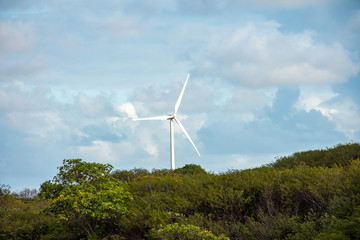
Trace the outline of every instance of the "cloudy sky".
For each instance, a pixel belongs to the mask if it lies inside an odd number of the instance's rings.
[[[114,1],[87,0],[82,1],[58,0],[0,0],[0,184],[9,184],[13,191],[39,187],[41,183],[52,178],[64,159],[80,158],[90,162],[111,163],[116,169],[153,168],[169,168],[169,121],[151,121],[133,122],[132,118],[171,114],[188,72],[190,77],[178,115],[203,156],[199,157],[179,128],[175,129],[176,166],[181,167],[188,163],[198,164],[207,170],[215,172],[256,167],[272,162],[278,157],[301,151],[331,147],[338,143],[360,142],[360,2],[356,0],[295,0],[291,1],[239,0],[162,0]]]

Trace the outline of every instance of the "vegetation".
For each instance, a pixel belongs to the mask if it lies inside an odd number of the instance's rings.
[[[132,199],[126,182],[121,182],[110,175],[113,166],[96,163],[89,163],[83,162],[79,159],[63,160],[63,166],[59,167],[59,172],[52,182],[48,181],[41,185],[40,197],[50,200],[50,204],[44,211],[53,214],[60,219],[72,222],[80,225],[85,231],[87,236],[93,238],[106,229],[107,233],[113,226],[111,223],[116,221],[118,218],[127,213],[127,202]]]
[[[314,150],[303,152],[297,152],[290,156],[281,157],[275,162],[268,166],[279,169],[293,168],[301,164],[305,164],[311,167],[321,166],[332,167],[335,165],[346,166],[352,162],[348,160],[354,160],[360,158],[360,149],[358,143],[354,143],[350,144],[340,144],[332,148],[324,150]]]
[[[158,230],[153,233],[153,238],[156,239],[172,240],[179,239],[184,239],[205,240],[229,240],[229,238],[227,237],[222,236],[218,237],[214,235],[209,231],[205,230],[201,231],[199,227],[192,225],[180,225],[177,223],[173,223],[175,224],[170,224],[161,229]]]
[[[38,196],[31,189],[15,194],[5,185],[0,186],[0,239],[223,239],[286,239],[290,240],[311,239],[360,239],[360,144],[353,143],[336,146],[330,149],[301,152],[277,159],[274,163],[259,168],[244,170],[234,170],[219,174],[208,173],[198,165],[188,165],[173,172],[166,170],[154,170],[150,172],[144,169],[122,170],[113,170],[111,165],[85,162],[79,159],[65,160],[53,180],[43,183]]]

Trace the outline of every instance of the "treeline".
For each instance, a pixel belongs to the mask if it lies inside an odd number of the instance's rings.
[[[198,165],[187,165],[172,172],[165,170],[154,170],[150,172],[144,169],[122,170],[113,170],[111,165],[84,162],[79,159],[65,160],[53,180],[43,183],[38,197],[34,198],[31,194],[26,197],[13,196],[5,186],[0,187],[0,239],[194,239],[287,239],[291,240],[310,239],[360,239],[360,145],[355,143],[336,146],[330,149],[301,152],[277,159],[274,163],[262,167],[245,170],[233,170],[219,174],[208,173]]]

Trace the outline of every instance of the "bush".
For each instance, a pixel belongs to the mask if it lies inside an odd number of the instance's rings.
[[[206,174],[206,172],[200,165],[192,164],[186,164],[184,167],[176,169],[175,172],[175,173],[184,174]]]
[[[161,229],[157,230],[158,231],[153,231],[152,237],[155,239],[164,240],[176,240],[180,239],[193,240],[229,240],[229,238],[224,236],[215,236],[212,232],[205,230],[200,230],[200,228],[196,226],[192,225],[182,225],[184,224],[179,225],[178,223],[173,223],[175,224],[170,224]]]

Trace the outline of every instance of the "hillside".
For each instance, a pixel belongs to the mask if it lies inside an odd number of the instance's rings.
[[[315,150],[297,153],[277,159],[274,163],[262,167],[240,171],[234,170],[219,174],[208,173],[198,165],[187,165],[172,172],[165,170],[154,170],[150,172],[144,169],[122,170],[113,170],[112,166],[95,163],[86,163],[79,159],[65,160],[63,166],[59,167],[59,174],[42,185],[39,198],[16,198],[3,185],[0,194],[0,239],[163,239],[318,239],[360,239],[360,145],[355,143],[336,146],[325,150]]]
[[[268,166],[278,169],[282,169],[293,168],[302,164],[306,164],[307,166],[314,167],[320,166],[325,167],[342,166],[346,166],[350,164],[352,159],[353,160],[360,158],[360,147],[358,143],[353,143],[349,144],[340,144],[332,148],[329,148],[325,150],[313,150],[295,153],[289,156],[285,156],[278,159],[273,163]]]

